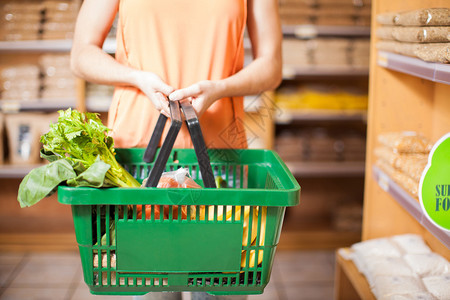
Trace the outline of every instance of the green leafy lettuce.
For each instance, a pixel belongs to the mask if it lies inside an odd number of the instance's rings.
[[[41,156],[51,163],[35,169],[25,176],[19,187],[18,200],[22,207],[33,205],[49,194],[60,184],[64,182],[70,186],[107,187],[115,186],[122,187],[140,187],[139,182],[128,173],[115,159],[114,143],[112,137],[107,136],[109,129],[103,125],[97,114],[91,113],[81,113],[75,110],[69,109],[65,111],[59,111],[58,122],[50,125],[50,131],[41,137],[42,145]]]

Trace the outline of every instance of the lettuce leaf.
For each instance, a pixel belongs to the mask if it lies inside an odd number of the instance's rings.
[[[49,164],[31,170],[24,178],[20,184],[18,194],[18,200],[21,207],[26,207],[34,205],[49,194],[62,182],[77,176],[70,163],[70,162],[64,159],[60,159]]]

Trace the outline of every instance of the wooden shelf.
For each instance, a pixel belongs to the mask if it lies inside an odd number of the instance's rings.
[[[316,110],[308,110],[310,111],[300,110],[297,111],[293,110],[284,110],[280,114],[276,116],[275,120],[277,124],[288,124],[295,121],[321,121],[332,122],[357,121],[366,122],[367,118],[367,110]]]
[[[0,51],[3,52],[70,52],[72,47],[72,39],[66,39],[64,40],[37,40],[15,41],[0,41]],[[104,51],[110,54],[115,53],[116,45],[115,38],[107,38],[104,43],[103,47]]]
[[[382,189],[389,193],[401,206],[423,226],[438,239],[450,250],[450,231],[446,231],[441,229],[432,223],[425,215],[418,200],[414,198],[407,192],[395,182],[385,173],[379,168],[374,165],[372,169],[374,178]]]
[[[383,51],[378,51],[377,64],[388,69],[404,73],[439,83],[450,84],[450,65],[446,64],[434,63],[426,62],[417,58],[411,57],[406,56],[394,53]]]
[[[69,52],[72,47],[72,40],[68,39],[66,40],[37,40],[15,41],[0,41],[0,51],[9,52]]]
[[[283,79],[287,80],[300,79],[306,77],[325,77],[329,76],[338,77],[366,76],[368,76],[369,72],[369,67],[362,67],[344,66],[340,67],[332,66],[303,66],[283,65]]]
[[[13,179],[15,178],[17,179],[21,179],[26,175],[33,169],[41,166],[45,164],[30,164],[28,165],[0,165],[0,178],[9,178]]]
[[[364,275],[360,273],[354,264],[351,260],[347,260],[340,255],[338,250],[336,253],[336,274],[341,276],[344,275],[350,282],[360,298],[360,299],[365,300],[374,300],[376,299],[372,292],[368,283]],[[337,285],[337,288],[336,293],[340,295],[339,299],[352,299],[354,298],[347,293],[349,293],[348,289],[352,287],[346,287],[346,290],[342,290],[343,286],[341,286],[341,291]]]
[[[282,30],[284,35],[293,35],[299,38],[305,39],[310,38],[314,38],[320,36],[329,36],[338,37],[342,36],[357,37],[370,37],[370,27],[362,26],[324,26],[316,25],[304,24],[302,25],[283,25]]]
[[[39,99],[35,101],[11,100],[4,99],[0,101],[0,110],[4,112],[30,111],[53,111],[62,109],[66,109],[70,107],[76,107],[76,99],[69,99],[51,100]]]
[[[365,170],[365,161],[343,161],[341,162],[285,162],[288,168],[290,169],[294,176],[302,178],[309,178],[329,176],[349,177],[352,176],[364,176]]]

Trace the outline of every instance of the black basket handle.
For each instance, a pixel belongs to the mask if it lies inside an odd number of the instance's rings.
[[[205,187],[210,188],[216,188],[216,184],[212,170],[210,161],[203,135],[201,129],[199,121],[195,112],[189,100],[180,100],[181,107],[185,116],[191,138],[198,161],[204,184]]]
[[[179,103],[175,101],[169,101],[170,110],[171,116],[171,125],[166,137],[163,143],[157,158],[151,171],[146,183],[146,187],[156,187],[159,181],[167,163],[169,157],[177,136],[180,130],[182,125],[181,114],[180,110]],[[160,117],[156,125],[154,132],[147,148],[151,147],[152,149],[147,151],[151,154],[152,153],[156,153],[156,148],[159,142],[158,137],[161,138],[162,132],[164,127],[165,121]]]
[[[184,114],[193,143],[203,181],[206,188],[216,188],[215,180],[212,170],[208,153],[198,119],[192,106],[187,99],[182,101],[169,101],[171,116],[171,126],[162,146],[147,180],[146,187],[156,187],[164,170],[177,136],[181,128],[182,121],[181,118],[180,103]],[[160,141],[167,117],[161,114],[158,120],[151,138],[144,154],[143,160],[148,163],[153,161],[159,141]]]
[[[147,163],[151,163],[154,160],[157,148],[159,143],[168,117],[163,114],[160,114],[159,118],[158,119],[154,130],[143,157],[143,161]]]

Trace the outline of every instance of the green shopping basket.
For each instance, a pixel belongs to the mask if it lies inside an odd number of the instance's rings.
[[[94,295],[142,295],[149,292],[172,291],[203,291],[213,294],[261,294],[269,281],[275,252],[279,239],[286,207],[299,204],[300,186],[277,154],[271,150],[209,149],[210,170],[216,178],[221,177],[227,188],[144,188],[112,188],[102,189],[60,186],[58,190],[58,202],[71,205],[76,236],[83,268],[84,280]],[[193,149],[172,149],[167,155],[164,170],[169,171],[185,168],[199,185],[204,186],[202,174],[206,174],[197,157],[198,153]],[[146,149],[130,149],[117,149],[116,159],[140,182],[147,178],[155,165],[141,161]]]

